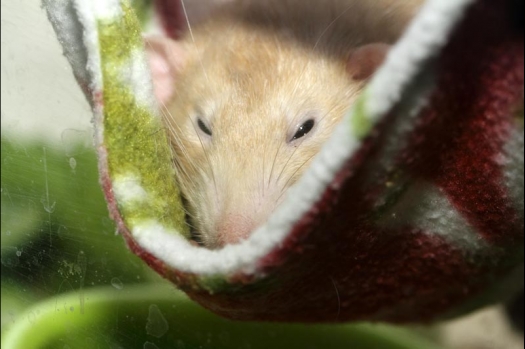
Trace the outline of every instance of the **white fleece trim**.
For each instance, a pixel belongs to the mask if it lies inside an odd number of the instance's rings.
[[[116,175],[113,181],[113,191],[118,201],[124,205],[139,203],[143,202],[147,202],[150,197],[147,193],[145,189],[140,185],[141,181],[140,177],[137,175],[132,173],[128,173],[123,175]]]
[[[120,0],[91,0],[85,2],[92,3],[93,12],[97,18],[99,20],[116,19],[122,17],[122,10],[120,6]]]
[[[129,60],[119,69],[121,77],[120,78],[124,85],[129,86],[133,93],[136,103],[150,111],[154,115],[158,114],[157,102],[153,99],[154,93],[153,85],[151,81],[150,69],[143,51],[141,49],[132,50]]]
[[[93,7],[94,4],[90,1],[74,0],[74,5],[79,21],[83,27],[83,42],[88,54],[87,59],[86,69],[91,76],[90,83],[90,88],[93,94],[93,121],[95,128],[94,137],[94,141],[99,157],[99,171],[104,169],[101,168],[107,165],[107,152],[104,145],[104,141],[103,106],[97,103],[96,96],[103,93],[103,83],[98,30],[97,21]]]
[[[97,19],[93,10],[91,1],[83,1],[75,0],[74,4],[78,17],[78,18],[84,29],[83,38],[84,45],[88,53],[87,62],[87,69],[91,76],[91,80],[90,87],[94,92],[98,91],[102,91],[103,86],[102,85],[103,80],[102,77],[102,70],[100,56],[100,50],[98,38],[99,38],[97,26]]]
[[[77,78],[83,81],[88,82],[90,78],[86,67],[87,61],[88,53],[82,42],[83,29],[79,21],[73,4],[73,0],[43,0],[42,3],[46,10],[49,19],[53,26],[54,30],[63,49],[64,54],[71,65]]]
[[[407,85],[414,77],[422,63],[429,59],[433,54],[446,44],[449,36],[455,25],[462,17],[468,6],[476,0],[429,0],[422,8],[420,13],[409,26],[406,33],[392,49],[383,65],[370,83],[370,96],[365,105],[366,113],[374,123],[380,118],[398,101]]]

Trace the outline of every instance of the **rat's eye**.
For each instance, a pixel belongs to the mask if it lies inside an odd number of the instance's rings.
[[[211,136],[212,136],[212,132],[209,128],[204,122],[201,118],[198,118],[197,124],[201,131],[205,133],[206,135]]]
[[[308,134],[312,130],[315,125],[315,120],[313,119],[309,119],[299,127],[296,133],[293,137],[291,141],[294,141],[303,137]]]

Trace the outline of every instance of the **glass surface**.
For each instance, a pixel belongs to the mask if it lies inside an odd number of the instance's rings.
[[[305,326],[236,323],[218,318],[187,299],[169,283],[159,277],[127,249],[109,216],[98,182],[96,157],[92,145],[91,111],[75,80],[38,0],[6,0],[1,3],[1,40],[2,44],[1,80],[2,166],[1,189],[1,293],[2,348],[244,348],[290,348],[296,345],[301,348],[464,348],[473,343],[469,348],[523,348],[523,339],[511,331],[499,308],[486,310],[473,316],[438,327],[409,329],[375,325]],[[203,1],[187,1],[190,6]]]

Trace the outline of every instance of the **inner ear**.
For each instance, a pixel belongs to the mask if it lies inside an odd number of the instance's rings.
[[[185,51],[180,43],[167,37],[156,37],[145,37],[144,43],[153,83],[154,91],[157,101],[161,104],[166,104],[171,100],[175,92],[175,84],[176,78],[184,66],[186,59],[186,55]]]
[[[370,78],[384,62],[391,47],[391,45],[380,43],[372,43],[359,47],[350,53],[347,62],[347,70],[353,80],[362,81]]]

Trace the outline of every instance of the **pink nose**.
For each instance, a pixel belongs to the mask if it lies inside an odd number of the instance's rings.
[[[254,230],[255,226],[255,222],[251,219],[245,217],[245,216],[237,214],[225,214],[223,219],[219,222],[217,229],[217,244],[221,247],[228,244],[235,244],[240,242],[244,240],[249,237],[250,233]]]

